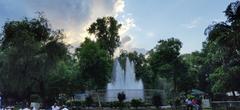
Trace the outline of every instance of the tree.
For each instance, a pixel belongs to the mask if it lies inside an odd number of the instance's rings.
[[[227,8],[225,12],[226,18],[227,16],[227,21],[214,24],[215,25],[210,25],[206,30],[206,35],[208,35],[208,40],[207,38],[208,43],[212,45],[216,45],[217,49],[215,53],[218,53],[214,55],[216,55],[218,59],[215,58],[216,62],[219,62],[218,66],[215,69],[210,76],[210,78],[213,84],[212,89],[212,91],[217,92],[221,92],[234,91],[239,91],[240,87],[236,84],[240,79],[239,68],[238,70],[240,58],[239,50],[240,48],[240,38],[239,34],[240,22],[240,12],[239,1],[236,1],[227,6]],[[221,78],[224,77],[224,79]]]
[[[143,54],[139,53],[138,53],[136,51],[128,53],[128,55],[129,59],[133,61],[135,65],[135,68],[136,78],[139,79],[141,78],[142,79],[144,74],[143,71],[144,73],[144,68],[145,66],[144,65],[146,62],[145,56]]]
[[[163,105],[162,100],[162,98],[160,94],[156,94],[152,96],[152,103],[157,109],[161,106]]]
[[[112,17],[102,17],[104,18],[99,18],[95,21],[97,22],[92,23],[88,29],[88,31],[90,34],[94,34],[97,40],[97,41],[102,49],[106,50],[112,57],[114,53],[114,52],[117,47],[119,47],[120,43],[120,38],[118,34],[118,32],[121,26],[121,24],[117,24],[119,23]]]
[[[154,76],[152,77],[164,77],[173,81],[174,87],[174,91],[178,90],[177,89],[177,81],[179,77],[180,74],[184,74],[185,73],[185,69],[179,56],[180,54],[180,50],[182,46],[182,44],[179,40],[174,38],[172,38],[165,40],[161,40],[159,41],[157,46],[149,52],[149,56],[148,60],[151,68],[154,73]]]
[[[73,58],[74,57],[68,54],[64,59],[58,62],[55,69],[48,74],[47,84],[47,93],[50,98],[58,97],[60,93],[61,94],[66,94],[67,96],[71,96],[75,93],[74,92],[81,90],[83,87],[81,86],[83,85],[81,77],[79,80],[77,77],[77,67],[76,63]]]
[[[26,18],[20,21],[10,21],[6,22],[3,28],[3,36],[1,40],[1,54],[0,71],[1,91],[5,97],[9,97],[21,99],[26,98],[32,93],[38,93],[43,98],[45,97],[46,83],[47,77],[46,77],[51,70],[55,69],[57,62],[64,57],[67,51],[67,46],[61,41],[64,36],[61,31],[55,31],[50,28],[48,22],[44,17],[40,15],[39,17],[30,20]]]
[[[77,58],[77,62],[79,67],[80,76],[84,81],[86,84],[88,88],[86,89],[101,89],[105,88],[111,77],[111,68],[112,60],[107,51],[101,48],[100,47],[98,43],[98,42],[91,41],[90,39],[86,38],[84,42],[81,44],[79,48],[77,48],[75,53]]]
[[[126,61],[126,57],[128,57],[132,62],[133,60],[133,62],[135,66],[135,70],[136,78],[138,79],[142,79],[144,86],[145,89],[149,88],[150,89],[156,88],[155,83],[156,83],[153,76],[153,72],[151,70],[150,66],[149,66],[146,58],[144,57],[146,56],[140,53],[135,52],[137,51],[131,52],[122,51],[119,57],[120,63],[123,68],[125,67]]]
[[[209,81],[207,81],[208,76],[209,72],[208,72],[206,67],[210,67],[211,66],[207,65],[206,66],[207,62],[205,53],[197,51],[193,52],[189,54],[187,54],[181,55],[181,56],[185,63],[188,69],[188,73],[187,73],[182,81],[182,88],[185,88],[185,91],[191,90],[191,89],[195,88],[205,91],[209,92]]]

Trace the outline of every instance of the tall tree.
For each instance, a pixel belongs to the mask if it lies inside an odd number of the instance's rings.
[[[188,69],[188,73],[185,77],[186,79],[182,82],[186,81],[186,83],[182,85],[184,87],[189,89],[187,90],[190,90],[194,88],[196,88],[206,92],[209,92],[209,83],[208,79],[209,73],[209,69],[207,68],[211,67],[210,64],[206,63],[208,62],[206,58],[206,54],[203,52],[196,51],[189,54],[186,54],[182,55],[182,58],[186,64]]]
[[[39,17],[30,20],[26,18],[20,21],[10,21],[6,22],[3,28],[3,36],[1,40],[1,59],[5,59],[0,62],[1,66],[0,69],[1,73],[0,75],[1,87],[1,91],[5,97],[9,97],[8,96],[16,98],[24,98],[29,97],[30,93],[34,92],[40,94],[44,99],[45,95],[47,75],[51,70],[55,68],[56,63],[66,55],[67,49],[66,45],[61,41],[64,36],[61,31],[55,31],[50,28],[48,22],[45,18],[40,15]]]
[[[101,48],[100,47],[98,43],[98,42],[91,41],[90,39],[86,38],[84,42],[81,44],[79,48],[77,48],[75,53],[76,55],[79,67],[79,71],[81,75],[80,75],[83,80],[84,80],[86,87],[86,89],[102,89],[106,86],[110,79],[111,73],[111,68],[112,60],[110,56],[107,52],[107,51]]]
[[[121,24],[118,24],[117,20],[116,20],[112,17],[102,17],[104,18],[99,18],[95,21],[97,22],[92,23],[88,29],[88,31],[90,34],[94,34],[101,48],[105,49],[112,57],[113,55],[115,50],[120,44],[120,38],[118,34],[118,32],[121,26]]]
[[[120,61],[121,64],[124,69],[126,62],[126,57],[128,57],[132,62],[133,60],[133,62],[135,66],[135,71],[136,77],[137,79],[141,79],[143,81],[144,87],[145,88],[153,89],[155,85],[155,80],[152,79],[154,79],[153,74],[149,65],[148,64],[147,59],[146,61],[145,55],[144,55],[140,53],[135,52],[137,51],[131,52],[129,52],[129,53],[125,51],[122,51],[119,57]]]
[[[218,66],[210,77],[213,83],[213,87],[212,90],[216,92],[220,92],[235,91],[239,90],[240,88],[236,83],[240,80],[240,76],[238,66],[239,68],[240,54],[240,36],[239,32],[240,24],[240,8],[239,6],[240,2],[236,1],[227,6],[227,8],[225,12],[226,18],[227,16],[227,21],[214,24],[215,25],[210,25],[206,30],[207,36],[208,34],[208,39],[207,39],[209,44],[213,44],[217,46],[218,48],[216,52],[220,55],[220,59],[216,59],[220,62],[220,65]],[[220,79],[224,77],[224,79]]]
[[[154,73],[154,77],[164,77],[173,81],[175,92],[177,89],[177,81],[179,77],[179,75],[185,72],[185,70],[182,65],[183,65],[181,60],[179,56],[180,54],[180,50],[182,46],[182,44],[179,40],[174,38],[169,38],[171,39],[164,40],[160,40],[155,48],[150,51],[148,60],[152,70]]]

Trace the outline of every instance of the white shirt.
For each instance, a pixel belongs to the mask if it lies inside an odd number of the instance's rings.
[[[25,109],[21,109],[24,110],[31,110],[28,108],[23,108]]]
[[[61,110],[69,110],[69,109],[65,107]]]
[[[60,107],[58,106],[52,106],[52,110],[60,110]]]

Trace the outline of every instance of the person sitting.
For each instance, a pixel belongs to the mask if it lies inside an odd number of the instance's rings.
[[[52,105],[52,110],[60,110],[60,107],[56,105],[58,104],[56,103],[54,103],[53,107]]]
[[[68,106],[63,105],[63,108],[60,110],[70,110],[66,107]]]
[[[187,98],[185,101],[185,102],[187,106],[187,110],[192,110],[192,101],[191,100]]]
[[[197,101],[198,100],[194,98],[192,101],[192,104],[195,109],[195,110],[199,110],[199,106]]]

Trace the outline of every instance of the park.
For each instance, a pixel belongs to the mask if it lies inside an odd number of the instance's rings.
[[[0,20],[2,26],[0,30],[0,108],[3,110],[239,110],[240,108],[240,1],[228,1],[221,10],[216,11],[226,19],[223,21],[213,22],[208,24],[201,30],[204,37],[204,41],[196,41],[201,43],[201,47],[197,50],[189,52],[183,52],[182,49],[187,49],[193,47],[186,45],[192,41],[184,42],[189,38],[185,39],[172,36],[154,38],[155,33],[147,33],[148,38],[138,42],[145,42],[139,46],[155,45],[149,49],[145,49],[132,47],[132,45],[138,45],[138,43],[132,44],[133,40],[139,41],[137,37],[133,39],[130,35],[135,35],[146,30],[138,28],[136,24],[131,24],[133,20],[127,17],[126,22],[121,21],[127,16],[135,16],[130,14],[119,17],[123,11],[113,7],[111,14],[105,14],[97,16],[103,10],[97,9],[108,0],[91,1],[93,8],[96,4],[96,10],[89,12],[93,13],[97,13],[95,18],[77,19],[84,21],[83,25],[74,23],[74,19],[83,16],[71,15],[71,20],[64,20],[71,14],[66,14],[64,10],[76,5],[77,3],[61,0],[61,5],[52,5],[53,11],[50,4],[59,3],[54,0],[46,3],[39,3],[30,8],[39,7],[43,7],[48,10],[43,10],[36,8],[34,16],[22,16],[15,13],[20,19],[11,18]],[[127,6],[127,0],[110,0],[113,6]],[[9,8],[0,8],[0,17],[5,18],[4,13],[7,16],[14,14],[7,11],[1,11],[1,9],[12,10]],[[136,28],[136,34],[122,34],[128,32],[130,27]],[[80,7],[86,5],[89,1],[73,8],[74,12]],[[80,12],[86,17],[89,7]],[[0,7],[6,4],[10,5],[10,2],[0,2]],[[63,16],[59,17],[54,11],[59,12],[60,9]],[[59,18],[53,20],[49,13]],[[194,29],[196,26],[188,27],[188,29]],[[23,4],[16,4],[19,8]],[[153,38],[155,43],[149,41]],[[150,20],[146,20],[148,23],[153,22]],[[79,27],[84,27],[82,32]],[[185,34],[191,34],[192,30]],[[103,9],[107,8],[105,4]],[[192,22],[194,25],[198,22]],[[79,0],[78,3],[84,2]],[[212,21],[215,19],[207,19]]]

